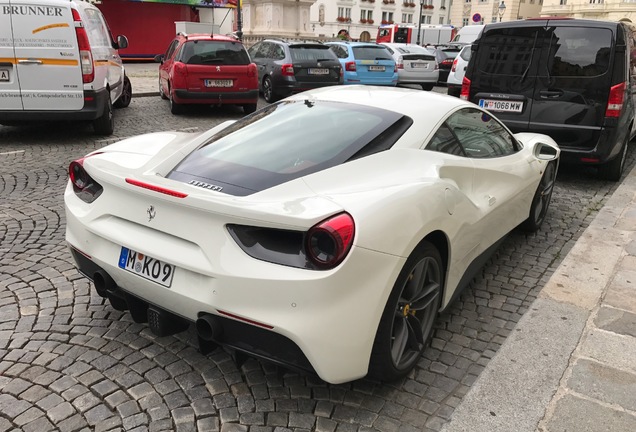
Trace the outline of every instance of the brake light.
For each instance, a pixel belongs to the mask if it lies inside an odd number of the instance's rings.
[[[283,76],[294,76],[294,68],[292,64],[283,64],[281,67]]]
[[[621,111],[623,106],[626,83],[624,82],[611,87],[610,91],[606,110],[605,117],[619,117]]]
[[[403,57],[399,57],[396,63],[396,65],[397,69],[404,69]]]
[[[248,64],[247,75],[249,77],[253,77],[257,76],[257,68],[255,64],[253,63]]]
[[[452,64],[454,60],[450,59],[446,59],[442,61],[441,64],[448,66],[448,65],[452,65]]]
[[[471,80],[464,76],[462,83],[462,86],[460,94],[460,99],[465,100],[469,100],[470,92]]]
[[[73,187],[75,194],[83,201],[87,203],[91,203],[100,196],[103,190],[102,186],[91,177],[83,167],[84,162],[87,157],[86,157],[72,161],[69,165],[69,179]],[[101,153],[94,153],[92,156]]]
[[[451,70],[451,72],[455,72],[456,70],[457,65],[458,61],[458,59],[455,59],[453,62]]]
[[[316,225],[309,230],[306,240],[307,257],[313,264],[320,268],[332,268],[338,265],[347,255],[351,247],[355,230],[355,225],[352,217],[347,213],[341,213],[326,220]]]
[[[129,178],[126,178],[125,181],[129,184],[136,186],[156,192],[161,193],[178,198],[184,198],[188,196],[187,194],[169,189],[163,187],[140,181]]]
[[[83,83],[91,83],[94,79],[94,70],[93,59],[89,40],[78,10],[74,9],[71,9],[74,23],[80,56],[80,62],[82,69],[82,75]]]
[[[398,71],[398,67],[397,63],[395,64],[394,65],[394,72],[397,73]]]
[[[357,70],[355,61],[351,61],[346,63],[345,64],[345,70],[347,71],[354,72]]]

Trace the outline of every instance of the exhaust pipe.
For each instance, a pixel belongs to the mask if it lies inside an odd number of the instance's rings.
[[[199,337],[203,340],[208,342],[212,341],[217,340],[221,337],[222,333],[222,328],[221,324],[218,319],[211,315],[206,314],[199,317],[195,324],[197,333]]]
[[[96,290],[98,294],[102,297],[108,297],[108,295],[116,290],[116,284],[112,278],[103,270],[98,270],[93,276],[93,282]]]

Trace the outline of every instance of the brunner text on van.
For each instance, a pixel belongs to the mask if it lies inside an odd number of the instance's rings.
[[[28,15],[51,16],[62,16],[62,8],[58,7],[32,6],[2,6],[2,13],[5,15]]]

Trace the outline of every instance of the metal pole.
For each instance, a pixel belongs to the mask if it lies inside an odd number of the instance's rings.
[[[237,30],[236,34],[239,40],[242,41],[243,32],[242,31],[242,0],[238,0],[237,5]]]
[[[420,45],[421,26],[422,12],[423,8],[424,0],[420,0],[420,9],[418,23],[418,32],[416,42],[417,45]]]

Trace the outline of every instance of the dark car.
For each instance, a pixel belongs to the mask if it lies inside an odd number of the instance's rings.
[[[615,181],[620,179],[624,168],[628,143],[635,133],[634,119],[636,99],[636,68],[634,26],[630,23],[572,19],[532,19],[486,25],[481,36],[474,44],[461,91],[461,97],[493,112],[514,132],[536,132],[551,136],[562,149],[561,160],[566,163],[598,165],[601,178]]]
[[[439,69],[438,85],[446,85],[447,79],[452,67],[454,61],[464,45],[441,45],[428,49],[434,52]]]
[[[292,94],[315,88],[341,84],[343,79],[340,63],[328,46],[316,41],[290,41],[275,39],[267,39],[253,45],[248,51],[252,60],[257,65],[259,85],[266,101],[271,103]]]
[[[239,40],[228,36],[204,34],[187,35],[179,33],[170,44],[165,54],[157,56],[155,60],[161,63],[159,70],[159,91],[162,98],[170,100],[170,106],[172,114],[180,114],[186,104],[232,104],[242,106],[245,114],[256,111],[258,99],[258,85],[256,65],[252,63],[246,50]]]

